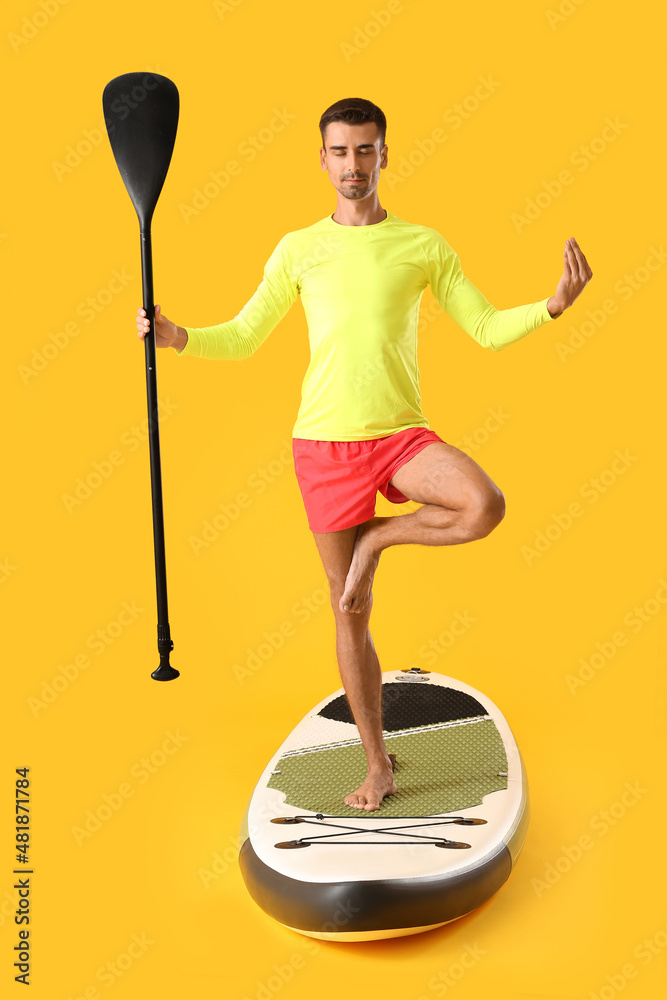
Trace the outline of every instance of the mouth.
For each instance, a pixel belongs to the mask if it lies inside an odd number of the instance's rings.
[[[346,179],[346,183],[359,183],[363,182],[361,178],[354,178],[350,179]]]

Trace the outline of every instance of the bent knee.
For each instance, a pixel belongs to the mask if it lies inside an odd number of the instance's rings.
[[[504,518],[506,510],[504,494],[497,487],[477,496],[470,508],[467,519],[472,538],[482,538],[488,535]]]
[[[343,611],[340,607],[340,602],[345,590],[344,581],[337,586],[330,583],[330,601],[337,627],[358,629],[361,622],[363,627],[366,627],[370,615],[373,602],[373,595],[371,594],[367,607],[362,611],[357,612]]]
[[[344,592],[346,579],[345,577],[335,577],[329,576],[328,580],[331,604],[335,610],[338,606],[339,602]]]
[[[373,595],[371,593],[366,607],[361,611],[355,611],[353,614],[350,610],[346,611],[340,609],[340,600],[343,594],[342,590],[339,592],[331,595],[331,605],[334,616],[337,622],[358,621],[364,617],[369,618],[373,602]]]

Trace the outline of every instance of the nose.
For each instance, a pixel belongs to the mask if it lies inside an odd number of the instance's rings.
[[[348,176],[361,176],[361,172],[359,168],[358,155],[356,152],[350,152],[346,160],[346,168]]]

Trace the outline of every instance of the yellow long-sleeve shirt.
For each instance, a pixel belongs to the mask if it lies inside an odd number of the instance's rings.
[[[250,300],[233,319],[213,327],[187,328],[188,344],[177,354],[212,359],[242,359],[253,355],[300,295],[308,325],[311,357],[303,382],[301,403],[292,436],[318,440],[361,440],[385,436],[410,427],[429,427],[422,412],[417,359],[417,330],[420,299],[428,283],[442,308],[461,328],[486,348],[498,350],[530,333],[551,318],[545,300],[498,311],[463,273],[458,256],[436,229],[406,222],[389,212],[382,222],[364,226],[340,225],[329,215],[308,227],[287,233],[276,246],[264,268],[263,279]]]

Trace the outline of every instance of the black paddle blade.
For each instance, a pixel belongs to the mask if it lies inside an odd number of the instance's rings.
[[[176,85],[166,77],[151,72],[126,73],[113,79],[106,86],[103,93],[104,118],[111,146],[120,173],[137,213],[142,231],[148,229],[170,164],[177,130],[179,113],[179,95]]]

